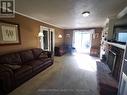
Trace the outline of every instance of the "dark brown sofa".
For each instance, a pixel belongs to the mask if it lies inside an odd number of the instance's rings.
[[[37,48],[33,48],[35,49],[31,49],[18,52],[8,54],[4,55],[1,55],[0,58],[0,95],[3,95],[8,93],[13,90],[18,86],[35,75],[41,71],[45,69],[53,64],[53,60],[51,52],[45,51],[41,50],[43,49]]]

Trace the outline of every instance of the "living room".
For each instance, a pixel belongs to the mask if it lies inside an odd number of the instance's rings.
[[[126,39],[118,38],[119,33],[118,30],[126,32],[127,26],[127,0],[112,0],[108,1],[90,0],[85,1],[81,0],[76,1],[70,0],[57,0],[53,1],[43,0],[39,0],[38,2],[34,0],[20,0],[22,1],[16,0],[1,0],[0,27],[0,94],[3,95],[9,94],[10,95],[26,95],[41,94],[48,95],[52,94],[73,95],[71,94],[80,95],[126,95],[127,90],[125,90],[127,86],[123,85],[123,76],[122,72],[123,64],[123,58],[126,58],[126,53],[124,54],[126,46]],[[126,73],[126,67],[125,70]]]

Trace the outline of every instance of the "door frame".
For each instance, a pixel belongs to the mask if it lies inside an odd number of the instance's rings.
[[[51,33],[53,33],[53,51],[54,53],[55,41],[55,29],[43,26],[40,26],[40,31],[43,35],[43,31],[47,31],[47,38],[48,42],[47,40],[48,44],[48,49],[44,49],[44,42],[43,41],[44,35],[40,37],[40,41],[41,47],[42,49],[47,51],[51,51]]]

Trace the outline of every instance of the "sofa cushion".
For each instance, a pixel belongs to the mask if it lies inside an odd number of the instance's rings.
[[[32,67],[27,65],[22,65],[22,67],[18,69],[14,70],[14,74],[16,79],[19,79],[23,77],[27,74],[31,74],[32,72]],[[26,77],[27,77],[27,76],[26,75]]]
[[[8,54],[1,56],[0,57],[0,64],[21,64],[21,59],[19,54],[18,53],[14,53],[12,54]]]
[[[43,63],[47,62],[50,63],[48,62],[52,62],[54,61],[50,58],[40,58],[39,61],[40,59]]]
[[[31,66],[32,66],[33,71],[34,71],[44,66],[49,63],[51,63],[51,61],[43,62],[45,61],[39,60],[35,60],[33,61],[32,61],[28,63],[27,64]]]
[[[13,70],[15,70],[21,68],[21,65],[16,65],[8,64],[4,64],[4,66],[6,66]]]
[[[1,91],[7,93],[10,92],[14,87],[14,75],[13,71],[9,68],[5,66],[0,64],[0,85],[1,89],[0,90],[3,90]],[[0,94],[1,95],[1,92]],[[2,93],[2,95],[3,95],[3,94]]]
[[[0,90],[5,93],[7,93],[11,91],[14,87],[14,86],[13,82],[14,84],[13,74],[10,73],[10,72],[3,69],[1,73],[1,69],[0,72],[0,85],[1,89]],[[5,94],[1,94],[0,92],[0,95],[7,95]]]
[[[0,64],[0,71],[6,71],[9,72],[12,76],[13,74],[13,72],[10,68]]]
[[[0,57],[0,74],[3,74],[0,77],[3,76],[2,78],[5,77],[5,79],[1,80],[8,84],[11,83],[11,87],[9,87],[13,89],[30,78],[34,75],[45,69],[51,65],[52,65],[53,62],[51,58],[44,57],[46,56],[42,54],[43,55],[39,55],[43,52],[45,52],[43,50],[38,48],[39,49],[35,48],[37,49],[31,49],[23,51],[17,52],[17,53],[2,55]],[[6,78],[6,74],[1,73],[3,72],[7,72],[7,74],[8,74],[10,78]],[[0,89],[1,87],[0,92],[2,88],[3,90],[3,87],[1,85],[2,84],[4,83],[0,81],[0,83]],[[52,54],[46,51],[47,52],[46,55],[49,54],[51,55]],[[5,89],[8,89],[6,86]],[[7,82],[9,79],[9,83]],[[49,57],[49,55],[47,56]]]
[[[40,68],[43,63],[43,62],[39,60],[36,60],[32,61],[26,64],[32,66],[33,70],[38,69],[36,68]]]
[[[32,49],[33,54],[35,59],[37,59],[43,51],[41,48],[34,48],[36,49]]]
[[[28,50],[20,52],[20,55],[23,63],[33,60],[34,58],[33,54],[31,50]]]

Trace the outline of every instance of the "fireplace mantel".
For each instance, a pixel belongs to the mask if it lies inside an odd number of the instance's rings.
[[[112,45],[114,46],[125,50],[126,46],[127,45],[122,45],[118,43],[108,42],[106,42],[107,44]]]

